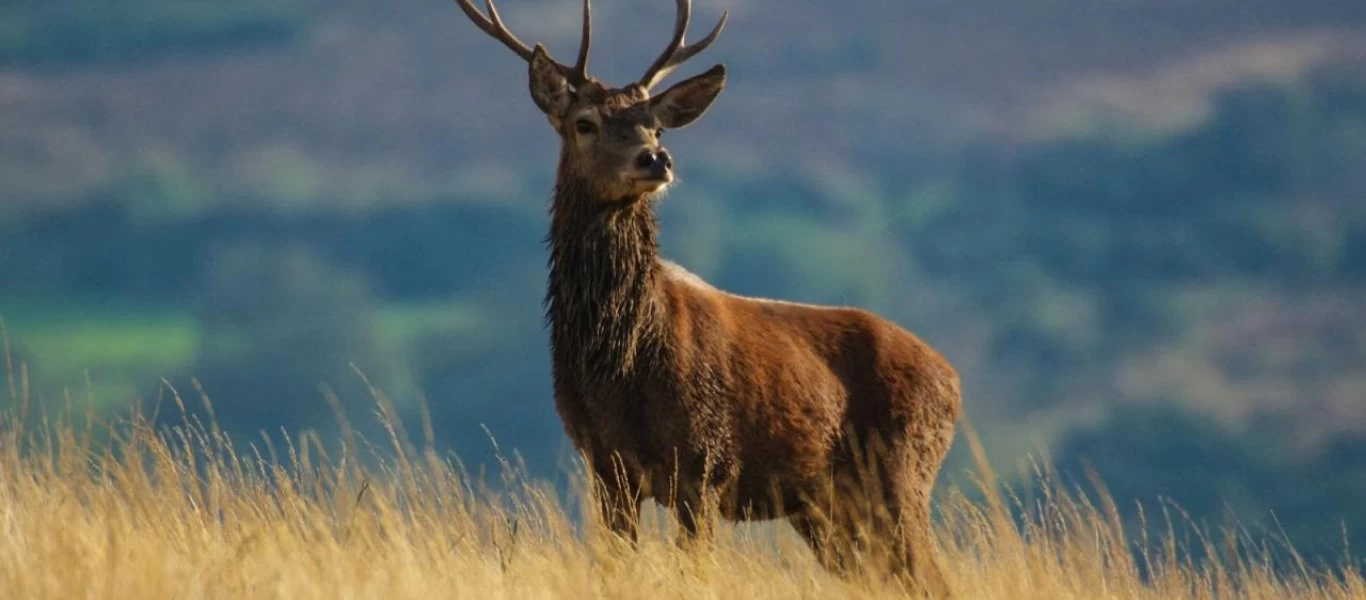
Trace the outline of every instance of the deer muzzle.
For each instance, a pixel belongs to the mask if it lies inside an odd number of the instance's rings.
[[[648,173],[650,178],[663,180],[669,178],[669,173],[673,165],[672,160],[668,153],[665,149],[661,148],[656,150],[645,149],[636,159],[636,166]]]

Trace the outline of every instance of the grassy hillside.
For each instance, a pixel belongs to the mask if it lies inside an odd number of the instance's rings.
[[[509,468],[494,488],[484,487],[433,451],[413,451],[396,421],[390,442],[369,450],[353,445],[330,450],[308,433],[233,448],[213,426],[184,421],[176,428],[154,431],[146,421],[92,422],[61,414],[53,426],[30,432],[12,412],[0,422],[0,587],[10,596],[37,600],[98,594],[102,597],[304,598],[448,596],[490,598],[905,598],[897,584],[878,579],[839,580],[824,572],[786,526],[723,527],[710,543],[682,550],[673,541],[674,523],[657,515],[647,520],[638,552],[604,538],[595,523],[576,518],[583,494],[562,505],[553,491]],[[1351,558],[1334,565],[1304,565],[1270,535],[1227,528],[1216,533],[1183,519],[1175,507],[1153,507],[1154,537],[1131,537],[1113,514],[1114,506],[1060,491],[1022,510],[1002,496],[985,468],[986,500],[976,501],[955,487],[940,489],[939,557],[957,597],[978,599],[1185,598],[1348,599],[1366,596],[1366,582]]]

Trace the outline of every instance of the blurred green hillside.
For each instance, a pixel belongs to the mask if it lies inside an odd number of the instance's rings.
[[[667,254],[722,288],[745,294],[867,307],[891,317],[939,347],[963,372],[969,416],[998,465],[1030,452],[1049,456],[1070,476],[1093,466],[1120,500],[1170,498],[1212,521],[1230,506],[1251,523],[1276,515],[1294,540],[1322,556],[1336,556],[1344,538],[1366,541],[1366,196],[1366,4],[1318,0],[938,3],[699,2],[694,22],[732,10],[726,32],[695,68],[725,61],[731,73],[727,89],[705,120],[668,138],[683,181],[660,205]],[[374,407],[359,370],[414,421],[426,402],[440,442],[474,466],[490,461],[489,433],[543,474],[554,477],[568,447],[552,408],[543,316],[545,206],[554,170],[555,140],[525,94],[525,66],[478,31],[449,3],[52,0],[0,6],[0,310],[15,363],[24,362],[39,398],[56,405],[73,389],[111,410],[201,383],[220,422],[240,436],[308,427],[332,431],[331,393],[359,423]],[[622,7],[602,0],[595,7],[594,69],[609,82],[635,78],[664,41],[674,10],[667,1]],[[503,0],[500,11],[519,36],[567,54],[577,39],[577,4],[566,0]],[[957,447],[944,477],[958,477],[968,462]]]

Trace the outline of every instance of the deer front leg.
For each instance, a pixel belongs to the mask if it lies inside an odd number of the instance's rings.
[[[700,529],[702,515],[697,513],[702,508],[693,502],[684,501],[676,503],[676,517],[679,523],[680,531],[676,543],[680,549],[687,550],[695,548],[699,539],[705,533]]]
[[[641,498],[640,494],[641,488],[639,478],[626,468],[623,461],[616,455],[593,459],[596,482],[594,496],[601,522],[613,534],[627,541],[634,546],[638,538],[638,527]]]
[[[731,495],[732,491],[724,481],[718,487],[696,486],[682,486],[675,503],[675,511],[680,530],[678,546],[683,549],[693,549],[710,542],[715,538],[717,523],[726,515],[722,508],[722,503],[733,499]]]

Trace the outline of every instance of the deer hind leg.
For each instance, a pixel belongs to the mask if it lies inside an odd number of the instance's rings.
[[[839,577],[849,577],[853,561],[849,540],[845,537],[841,527],[837,527],[834,521],[825,515],[806,513],[789,515],[788,520],[797,532],[804,540],[815,556],[817,560],[825,570]]]
[[[818,496],[805,498],[801,506],[787,516],[789,521],[815,555],[819,563],[830,573],[842,578],[851,578],[862,572],[861,549],[865,541],[856,506],[862,504],[857,494],[853,493],[855,478],[838,471],[831,474],[824,490]]]
[[[892,573],[910,588],[934,598],[946,598],[950,595],[947,581],[935,557],[931,532],[929,503],[913,497],[903,500],[889,501],[889,509],[892,514],[893,523],[890,529],[893,545],[890,556]]]
[[[934,598],[948,598],[952,593],[935,556],[931,524],[930,491],[948,446],[940,448],[933,444],[896,445],[884,464],[887,529],[891,546],[888,557],[892,574],[917,593]]]

